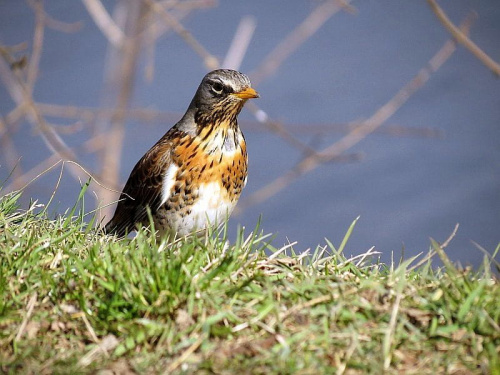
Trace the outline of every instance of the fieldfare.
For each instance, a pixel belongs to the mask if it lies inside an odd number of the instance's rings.
[[[203,79],[185,114],[135,165],[122,192],[113,217],[105,227],[105,232],[121,237],[134,230],[140,225],[149,226],[148,208],[151,213],[155,228],[160,236],[165,234],[183,236],[224,222],[232,212],[247,181],[247,155],[245,139],[238,125],[237,117],[248,99],[260,97],[252,87],[249,78],[238,71],[223,69],[210,72]]]

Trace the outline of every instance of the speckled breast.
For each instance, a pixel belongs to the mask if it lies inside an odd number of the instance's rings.
[[[195,138],[185,134],[173,151],[172,162],[164,176],[164,187],[162,205],[155,216],[155,227],[160,231],[174,232],[178,235],[184,235],[206,228],[210,225],[217,225],[223,223],[231,214],[246,183],[248,163],[245,140],[239,128],[233,129],[223,128],[217,132],[211,133],[207,129],[208,134],[202,133]]]

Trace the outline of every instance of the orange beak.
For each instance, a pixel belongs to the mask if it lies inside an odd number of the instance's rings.
[[[260,97],[258,93],[252,88],[250,87],[248,87],[243,90],[239,92],[233,93],[233,95],[234,95],[241,99],[245,99],[258,98]]]

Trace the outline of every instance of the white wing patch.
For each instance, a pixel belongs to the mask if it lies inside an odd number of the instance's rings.
[[[162,200],[160,206],[160,207],[164,205],[169,198],[171,194],[171,191],[176,181],[176,174],[179,167],[173,163],[172,162],[167,169],[163,178],[162,191]]]

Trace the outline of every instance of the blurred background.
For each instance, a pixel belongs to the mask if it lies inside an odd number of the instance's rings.
[[[102,207],[99,218],[111,216],[118,193],[136,162],[183,114],[205,73],[217,67],[235,68],[249,75],[262,98],[247,104],[239,120],[246,138],[250,161],[248,184],[229,223],[233,237],[239,224],[253,230],[261,215],[263,232],[276,234],[272,245],[279,247],[293,241],[296,252],[326,244],[325,237],[338,246],[352,221],[360,216],[346,248],[347,255],[361,254],[374,246],[384,261],[429,251],[429,236],[443,243],[459,223],[460,227],[447,249],[449,256],[464,265],[481,265],[484,250],[493,253],[500,243],[500,83],[498,79],[500,55],[500,5],[497,0],[409,1],[289,1],[141,0],[23,1],[5,0],[0,2],[0,178],[3,194],[26,186],[21,203],[26,207],[32,199],[46,204],[55,190],[51,213],[63,213],[74,204],[88,172],[100,183],[92,183],[85,199],[86,210]],[[454,42],[448,29],[458,26],[477,49]],[[59,160],[71,160],[80,164],[63,163]]]

